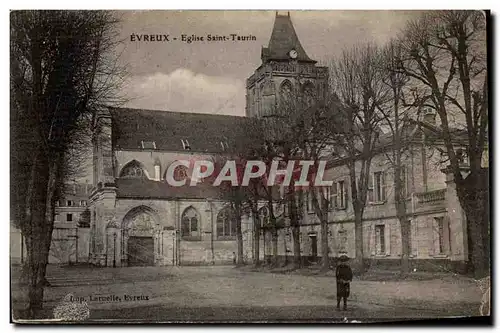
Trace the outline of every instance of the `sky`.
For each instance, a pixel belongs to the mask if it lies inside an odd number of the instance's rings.
[[[122,20],[120,37],[124,42],[120,54],[120,62],[128,67],[129,76],[121,93],[129,99],[126,107],[188,112],[224,114],[245,116],[245,81],[261,63],[260,54],[262,46],[267,46],[274,25],[275,11],[122,11],[118,13]],[[309,56],[321,65],[327,64],[346,48],[352,47],[356,43],[373,42],[382,44],[397,34],[407,21],[418,13],[410,11],[291,11],[290,15],[300,41]],[[251,35],[256,37],[254,41],[206,41],[207,34],[216,35]],[[169,41],[142,41],[138,41],[137,35],[168,35]],[[181,42],[182,34],[204,37],[204,41],[189,43]],[[284,15],[286,10],[278,13]]]

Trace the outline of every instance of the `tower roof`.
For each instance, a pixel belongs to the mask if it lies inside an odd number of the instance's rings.
[[[286,15],[276,15],[273,29],[269,43],[267,48],[263,46],[262,53],[262,58],[263,62],[270,60],[290,60],[288,53],[293,49],[297,51],[297,61],[316,62],[307,55],[300,42],[293,26],[289,13]]]

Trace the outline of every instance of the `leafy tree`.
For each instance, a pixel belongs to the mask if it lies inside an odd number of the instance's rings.
[[[10,69],[11,97],[11,129],[12,133],[11,160],[11,180],[12,216],[25,235],[27,254],[23,273],[28,284],[28,303],[26,317],[35,318],[43,304],[44,283],[53,226],[55,204],[64,181],[71,172],[69,160],[73,157],[83,132],[90,133],[94,112],[105,104],[115,104],[121,101],[116,94],[116,89],[121,82],[124,72],[117,64],[113,52],[117,44],[116,19],[107,11],[12,11],[11,15],[10,34],[11,65]]]

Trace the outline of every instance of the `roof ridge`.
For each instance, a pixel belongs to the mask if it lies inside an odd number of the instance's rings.
[[[186,115],[192,115],[197,116],[195,115],[212,116],[222,118],[222,117],[245,118],[249,118],[244,115],[242,116],[233,115],[221,114],[203,113],[199,112],[193,112],[171,111],[167,110],[149,109],[140,108],[120,107],[110,107],[111,110],[122,111],[139,112],[143,112],[156,113],[154,112],[162,113]]]

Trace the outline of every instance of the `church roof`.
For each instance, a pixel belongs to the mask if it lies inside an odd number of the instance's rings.
[[[233,151],[241,151],[251,143],[256,141],[256,137],[259,133],[255,119],[235,116],[191,113],[122,108],[114,108],[110,110],[112,121],[112,137],[114,150],[131,150],[148,149],[168,151],[185,151],[215,153]]]
[[[195,186],[190,186],[188,181],[184,186],[177,187],[171,186],[165,181],[158,181],[141,178],[117,178],[115,181],[117,189],[117,198],[132,198],[149,199],[207,199],[207,198],[223,200],[229,200],[228,190],[226,186],[213,186],[209,183],[200,182]],[[279,200],[279,189],[272,187],[274,200]],[[265,193],[263,188],[259,188],[259,196],[265,199]],[[241,188],[245,191],[250,191],[248,187]],[[248,196],[252,192],[247,192]]]
[[[187,185],[179,187],[174,187],[163,181],[162,182],[146,179],[133,178],[129,179],[121,178],[116,179],[117,193],[117,197],[122,198],[143,198],[160,199],[173,199],[177,198],[186,199],[203,199],[207,198],[218,199],[222,199],[224,194],[219,187],[209,186],[202,183],[192,186]]]
[[[293,26],[290,16],[289,15],[276,15],[273,29],[269,43],[267,48],[262,49],[262,61],[271,60],[290,60],[288,53],[293,49],[297,51],[297,56],[296,60],[300,61],[315,62],[307,55],[300,42]]]

